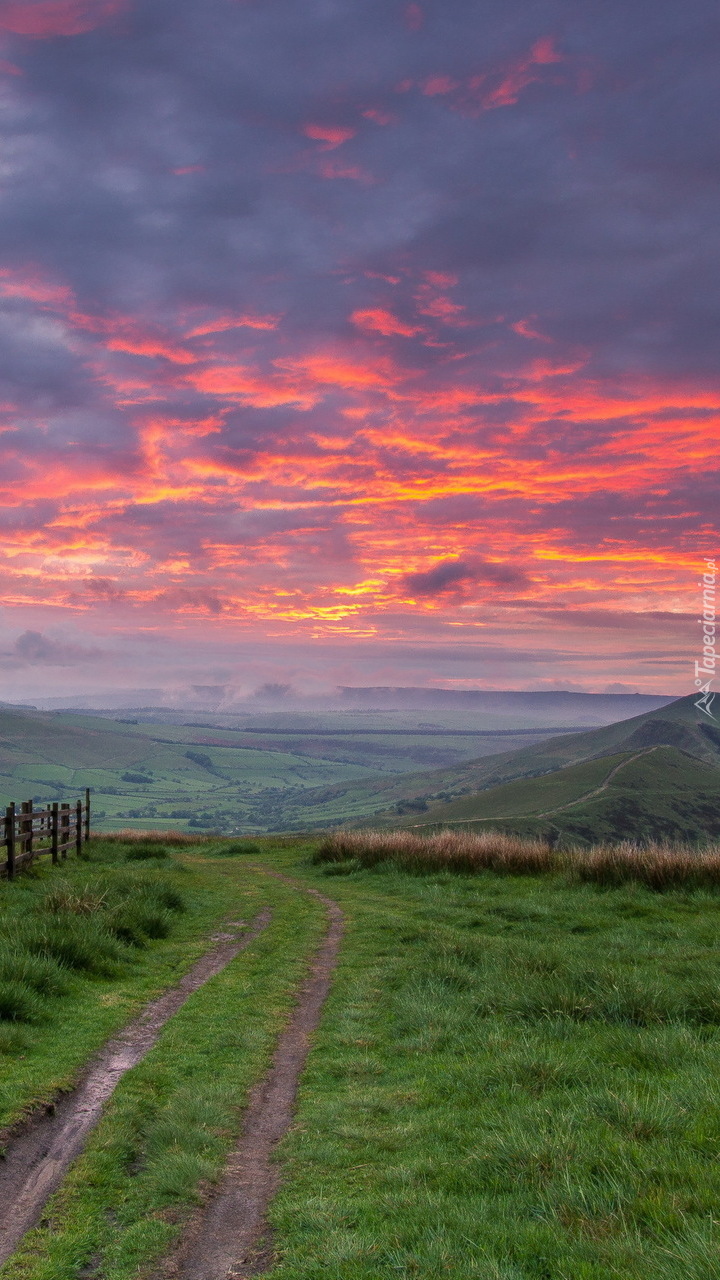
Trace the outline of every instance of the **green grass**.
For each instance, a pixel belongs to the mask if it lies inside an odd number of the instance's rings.
[[[521,1280],[709,1280],[717,1274],[720,1114],[715,1074],[720,1037],[720,896],[705,893],[656,895],[638,886],[608,891],[527,877],[410,877],[387,869],[329,878],[315,872],[311,878],[339,901],[350,918],[349,936],[320,1036],[303,1084],[298,1124],[282,1150],[288,1178],[271,1212],[281,1258],[272,1280],[379,1280],[396,1276]]]
[[[266,841],[248,858],[244,842],[181,855],[184,883],[222,884],[274,904],[275,923],[224,972],[189,1000],[143,1063],[124,1078],[88,1148],[49,1207],[46,1221],[2,1273],[13,1280],[78,1280],[83,1274],[118,1280],[146,1275],[181,1227],[198,1194],[216,1178],[238,1127],[246,1091],[263,1067],[320,924],[318,904],[254,869],[260,864],[283,871],[339,901],[348,922],[339,967],[301,1087],[297,1123],[280,1150],[285,1180],[270,1212],[277,1258],[271,1280],[707,1280],[715,1280],[720,1242],[720,1103],[716,1084],[720,1029],[720,892],[572,883],[561,875],[406,875],[386,865],[373,870],[309,864],[313,846]]]
[[[178,978],[208,946],[207,937],[217,921],[231,913],[255,913],[263,892],[221,872],[209,878],[195,865],[179,868],[173,860],[126,862],[124,847],[93,840],[88,846],[93,862],[77,861],[73,856],[54,869],[45,858],[11,884],[0,881],[0,1130],[33,1109],[47,1104],[59,1091],[68,1087],[92,1052],[148,1000]]]
[[[218,1176],[239,1128],[246,1093],[269,1061],[275,1038],[288,1012],[294,987],[302,975],[310,948],[316,944],[323,918],[318,903],[279,882],[257,873],[238,858],[196,861],[185,855],[184,863],[208,880],[235,884],[244,914],[264,897],[273,899],[273,923],[223,972],[194,994],[168,1025],[147,1058],[122,1080],[86,1150],[46,1212],[46,1225],[29,1234],[21,1249],[2,1271],[3,1276],[37,1280],[72,1280],[94,1259],[101,1260],[103,1280],[129,1280],[164,1253],[197,1201],[199,1191]]]

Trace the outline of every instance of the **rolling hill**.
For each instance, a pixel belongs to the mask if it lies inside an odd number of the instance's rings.
[[[658,711],[587,733],[563,736],[508,755],[477,762],[485,784],[470,792],[461,786],[455,795],[433,793],[395,804],[395,811],[375,816],[374,821],[383,825],[426,827],[458,825],[481,829],[483,824],[530,834],[554,832],[569,839],[590,842],[600,839],[644,839],[657,838],[691,840],[720,836],[720,730],[708,722],[701,722],[692,695]]]
[[[720,728],[702,720],[690,696],[616,723],[545,737],[541,728],[488,728],[465,709],[424,722],[413,713],[342,712],[323,717],[286,712],[255,716],[252,724],[182,721],[178,712],[160,723],[148,711],[119,718],[89,713],[52,713],[0,708],[0,804],[33,796],[38,801],[73,799],[84,786],[92,787],[97,825],[105,829],[129,826],[199,828],[231,832],[312,829],[342,824],[423,825],[493,822],[533,831],[552,825],[576,839],[625,831],[634,812],[636,829],[654,831],[653,809],[665,831],[691,838],[714,829],[720,761]],[[436,762],[440,767],[418,771],[418,762]],[[621,766],[610,783],[607,775],[615,765]]]
[[[398,825],[431,828],[454,826],[476,831],[488,826],[527,835],[542,835],[576,843],[592,843],[602,840],[646,840],[651,839],[693,841],[720,837],[720,768],[704,763],[671,746],[652,746],[640,751],[606,756],[566,767],[544,777],[508,783],[451,803],[437,806],[411,822],[407,817],[396,820]]]

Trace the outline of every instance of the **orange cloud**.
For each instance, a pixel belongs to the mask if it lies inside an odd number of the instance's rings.
[[[188,377],[188,383],[198,390],[234,399],[255,407],[272,407],[284,405],[294,405],[299,408],[310,409],[318,402],[318,393],[304,380],[292,380],[283,375],[264,375],[246,366],[223,366],[219,365],[196,373]],[[287,369],[293,368],[291,362],[287,362]]]
[[[369,119],[379,125],[384,126],[388,125],[394,122],[396,118],[391,112],[378,108],[370,107],[363,110],[361,114],[364,118]]]
[[[40,270],[31,265],[25,267],[11,268],[0,268],[0,296],[22,299],[55,309],[63,309],[73,303],[73,292],[66,286],[52,281],[45,277]]]
[[[537,41],[526,58],[521,59],[509,68],[499,85],[484,95],[482,105],[487,110],[515,104],[519,99],[522,90],[532,83],[543,79],[535,69],[564,61],[563,57],[555,50],[552,38],[547,37]]]
[[[70,318],[78,327],[103,336],[107,350],[118,351],[154,358],[160,357],[176,364],[191,364],[195,362],[196,357],[184,348],[150,326],[146,327],[130,319],[123,317],[104,317],[73,313]]]
[[[411,337],[423,331],[419,328],[404,324],[390,312],[381,308],[358,310],[352,313],[350,318],[356,326],[366,331],[375,332],[384,336],[402,336]]]
[[[496,360],[490,373],[450,363],[456,353],[452,331],[450,351],[418,369],[398,358],[397,338],[423,332],[380,303],[349,314],[357,333],[334,345],[295,342],[289,326],[276,334],[279,316],[188,311],[173,321],[79,314],[68,289],[31,269],[0,273],[0,294],[66,320],[107,404],[126,415],[122,451],[60,443],[38,423],[38,451],[33,454],[9,404],[0,484],[10,510],[42,503],[36,523],[0,529],[0,562],[11,602],[51,601],[55,609],[130,608],[149,621],[164,613],[201,614],[218,600],[217,625],[276,625],[298,635],[369,634],[403,609],[438,616],[437,603],[420,595],[410,604],[403,576],[447,560],[505,562],[509,545],[531,582],[527,603],[657,608],[667,598],[674,609],[692,590],[693,555],[652,520],[653,506],[713,464],[720,417],[720,391],[655,379],[611,384],[589,377],[581,360],[565,347],[556,360]],[[449,272],[424,273],[414,291],[420,312],[449,327],[463,322],[464,309],[448,295],[459,279]],[[485,627],[495,596],[480,582],[444,602],[443,626]],[[212,339],[236,328],[248,328],[242,360],[229,358]],[[86,578],[115,582],[120,574],[122,593],[83,591]],[[377,283],[381,300],[408,280],[405,271]],[[522,337],[541,337],[532,315],[513,323]],[[188,391],[207,397],[201,413],[190,416]],[[687,519],[688,494],[665,517]],[[574,536],[572,524],[587,502],[595,504]],[[267,434],[256,410],[276,409]],[[154,361],[122,360],[123,353],[150,355]]]
[[[270,331],[276,329],[282,318],[280,315],[259,315],[249,314],[236,316],[222,316],[202,324],[188,331],[187,337],[191,338],[215,334],[242,327]]]

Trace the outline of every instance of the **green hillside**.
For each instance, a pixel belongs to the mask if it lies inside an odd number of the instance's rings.
[[[97,825],[110,829],[129,826],[182,827],[195,825],[232,830],[247,826],[251,812],[259,801],[269,807],[273,798],[286,790],[296,792],[374,775],[374,770],[354,762],[320,759],[284,751],[228,745],[191,727],[170,731],[167,726],[138,726],[89,717],[0,710],[0,803],[32,798],[40,802],[73,800],[84,787],[91,787]]]
[[[651,712],[609,726],[557,736],[516,749],[484,756],[442,769],[386,777],[378,776],[279,798],[275,810],[276,829],[294,829],[343,823],[385,823],[407,818],[407,822],[426,820],[421,814],[435,815],[439,806],[521,779],[543,779],[569,766],[625,752],[632,754],[652,746],[669,745],[715,768],[720,767],[720,729],[701,721],[692,695]]]
[[[656,746],[571,765],[543,778],[517,780],[446,804],[433,805],[422,815],[388,818],[384,825],[411,826],[416,829],[456,826],[471,830],[482,830],[485,825],[529,835],[554,833],[568,842],[592,843],[601,840],[633,839],[696,840],[720,836],[720,768],[701,762],[672,746]]]
[[[572,802],[576,807],[556,825],[581,830],[578,799],[604,783],[610,757],[629,757],[663,746],[714,771],[720,766],[720,728],[701,722],[692,696],[613,725],[550,737],[487,737],[484,729],[414,721],[404,713],[401,719],[344,716],[333,724],[296,716],[266,717],[264,723],[233,727],[202,723],[160,723],[138,715],[118,719],[80,713],[48,713],[0,709],[0,804],[32,797],[39,802],[72,800],[86,785],[92,788],[97,827],[108,829],[137,826],[215,829],[223,832],[305,830],[350,823],[408,824],[489,819],[539,824],[541,813]],[[588,823],[605,831],[616,820],[604,816],[610,796],[588,799]],[[688,833],[713,820],[701,808],[715,802],[699,798],[684,821]],[[444,767],[417,772],[417,761],[439,759]],[[700,791],[712,795],[712,786],[703,782]]]

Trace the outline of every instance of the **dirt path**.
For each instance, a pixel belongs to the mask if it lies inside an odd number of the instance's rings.
[[[84,1147],[87,1136],[100,1119],[104,1105],[111,1096],[122,1076],[141,1061],[156,1042],[163,1027],[193,993],[227,966],[270,923],[271,913],[266,910],[259,914],[249,928],[244,921],[233,921],[211,939],[217,944],[200,959],[178,984],[155,1000],[115,1038],[108,1042],[92,1063],[78,1086],[58,1103],[55,1112],[28,1124],[7,1146],[4,1160],[0,1165],[0,1266],[13,1253],[26,1231],[36,1224],[49,1197],[59,1186],[68,1167]]]
[[[657,745],[640,751],[628,759],[621,762],[611,770],[601,785],[570,802],[552,809],[534,814],[531,816],[548,816],[566,810],[594,797],[605,791],[616,774],[639,758],[658,750]]]
[[[156,1274],[156,1280],[238,1280],[265,1272],[272,1264],[272,1252],[265,1239],[265,1212],[280,1182],[280,1168],[272,1162],[273,1149],[291,1126],[299,1079],[309,1051],[311,1034],[317,1028],[338,955],[343,928],[343,914],[335,903],[314,890],[298,885],[278,873],[267,872],[313,895],[324,904],[329,921],[325,937],[310,966],[308,977],[297,993],[297,1004],[278,1042],[270,1070],[251,1092],[242,1136],[227,1165],[222,1182],[207,1206],[192,1220],[176,1251]]]
[[[627,760],[622,761],[614,767],[599,786],[567,803],[544,811],[533,811],[520,814],[509,814],[497,815],[493,818],[471,818],[447,820],[444,825],[466,825],[473,822],[488,822],[549,816],[569,809],[604,792],[617,773],[641,757],[658,750],[658,746],[652,746],[641,750]],[[429,826],[438,825],[428,822],[412,824],[412,829]]]

